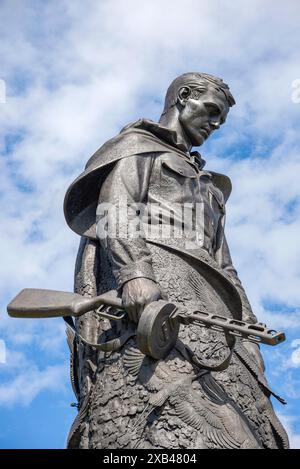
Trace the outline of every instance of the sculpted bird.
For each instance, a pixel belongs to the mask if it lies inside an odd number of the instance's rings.
[[[138,350],[132,349],[129,353],[127,351],[125,362],[129,368],[150,393],[150,397],[143,411],[133,426],[132,431],[136,431],[147,424],[147,419],[154,409],[164,407],[168,402],[169,406],[165,407],[165,415],[175,416],[185,424],[198,432],[198,439],[201,438],[203,447],[226,449],[251,448],[261,448],[241,411],[231,402],[222,389],[207,372],[196,373],[190,363],[186,369],[181,368],[185,361],[171,356],[167,362],[144,359],[148,362],[143,362],[143,358]],[[197,386],[192,386],[194,381]],[[175,362],[177,366],[173,367]]]

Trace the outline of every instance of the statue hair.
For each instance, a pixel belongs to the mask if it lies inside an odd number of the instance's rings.
[[[178,77],[172,82],[167,91],[165,99],[165,103],[163,113],[164,114],[172,107],[176,105],[179,91],[183,86],[189,87],[192,91],[191,98],[197,99],[201,96],[201,92],[206,90],[208,85],[212,86],[218,91],[223,92],[226,98],[227,103],[231,108],[235,103],[234,98],[229,89],[229,86],[221,79],[210,74],[202,73],[190,72],[192,73],[186,73]]]

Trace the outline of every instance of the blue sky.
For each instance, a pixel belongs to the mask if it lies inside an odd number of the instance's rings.
[[[299,23],[300,6],[297,0],[281,2],[252,0],[211,2],[207,0],[173,0],[142,2],[135,0],[58,0],[41,1],[1,0],[0,5],[0,153],[1,245],[0,284],[1,301],[0,336],[6,347],[6,362],[0,364],[0,448],[64,448],[69,427],[77,412],[69,406],[74,399],[69,382],[67,348],[63,323],[60,319],[38,320],[14,320],[6,317],[7,302],[24,287],[36,287],[72,291],[73,270],[79,238],[66,227],[61,204],[69,183],[78,175],[91,154],[106,140],[115,134],[127,123],[141,117],[158,120],[166,87],[175,76],[188,71],[202,71],[220,76],[229,84],[238,104],[232,109],[225,126],[200,149],[209,169],[228,174],[233,181],[233,192],[227,207],[227,234],[234,262],[259,320],[287,333],[287,341],[276,349],[262,348],[272,388],[289,402],[285,407],[273,403],[289,433],[292,446],[300,449],[300,262],[300,188],[299,184],[300,164],[300,94],[293,83],[300,78],[299,45],[300,38]]]

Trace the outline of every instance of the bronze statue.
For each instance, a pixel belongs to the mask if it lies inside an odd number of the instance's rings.
[[[228,86],[220,79],[204,73],[188,73],[174,79],[167,92],[164,110],[158,123],[143,118],[127,126],[118,135],[107,142],[88,160],[85,170],[68,189],[65,199],[65,216],[70,228],[81,236],[75,271],[75,294],[38,293],[36,299],[34,291],[23,291],[9,307],[10,315],[25,315],[39,307],[42,297],[44,302],[43,314],[64,315],[68,325],[68,341],[71,351],[71,376],[79,411],[70,431],[68,448],[288,448],[287,435],[274,412],[270,399],[271,394],[284,403],[269,387],[264,374],[264,365],[258,343],[276,344],[285,339],[283,333],[276,334],[257,321],[232,262],[224,232],[225,218],[225,204],[231,192],[231,182],[227,176],[203,169],[205,164],[200,154],[191,148],[199,146],[226,121],[229,110],[235,103]],[[76,316],[76,328],[70,316]],[[31,301],[27,309],[20,306]]]

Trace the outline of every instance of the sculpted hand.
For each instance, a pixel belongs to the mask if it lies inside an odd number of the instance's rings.
[[[138,323],[139,318],[143,310],[146,305],[161,298],[161,292],[157,284],[153,281],[149,279],[145,278],[135,278],[125,283],[123,287],[122,295],[122,299],[123,305],[128,314],[131,321]]]

